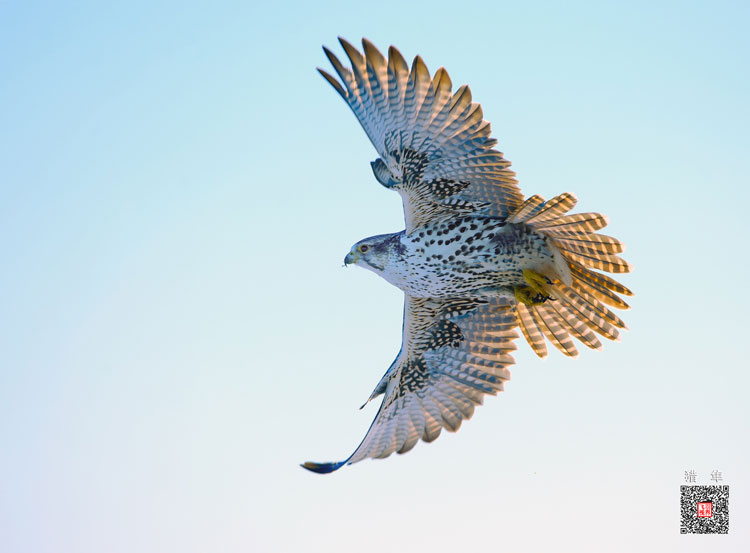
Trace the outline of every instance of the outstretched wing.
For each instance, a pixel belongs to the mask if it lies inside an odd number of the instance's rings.
[[[399,192],[403,200],[407,233],[429,222],[477,212],[493,216],[505,217],[522,203],[523,199],[512,171],[502,153],[492,149],[498,142],[490,137],[490,123],[484,120],[480,105],[472,102],[470,89],[466,84],[453,93],[451,81],[446,70],[440,67],[432,78],[420,56],[416,56],[410,69],[397,49],[390,46],[387,60],[368,40],[362,39],[364,55],[341,37],[341,43],[351,63],[351,69],[345,67],[331,51],[323,48],[341,81],[319,68],[320,72],[349,105],[381,157],[371,164],[376,177],[380,183]]]
[[[366,458],[384,458],[395,452],[404,453],[413,448],[420,439],[430,442],[436,439],[444,428],[450,431],[457,431],[463,420],[472,417],[475,405],[482,404],[484,394],[495,394],[503,389],[503,382],[510,378],[509,366],[515,362],[509,353],[516,349],[513,339],[517,338],[515,300],[502,297],[471,299],[446,299],[414,298],[407,295],[405,301],[402,350],[377,387],[374,395],[384,393],[384,399],[370,428],[360,445],[348,459],[337,463],[303,463],[303,467],[315,472],[328,473]]]

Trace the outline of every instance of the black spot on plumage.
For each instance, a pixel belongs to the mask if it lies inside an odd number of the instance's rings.
[[[400,398],[408,392],[416,392],[426,387],[429,374],[425,359],[421,356],[417,358],[409,358],[404,365],[401,375],[401,380],[398,392]]]
[[[448,345],[452,347],[457,347],[459,343],[465,340],[462,332],[458,325],[450,321],[442,320],[431,326],[428,332],[428,338],[425,346],[427,350],[433,350]]]
[[[469,314],[481,306],[486,304],[487,300],[480,298],[475,298],[471,299],[465,298],[451,300],[443,305],[438,315],[442,319],[462,317]]]
[[[413,187],[421,182],[425,168],[428,162],[428,157],[426,153],[420,153],[408,148],[403,148],[400,153],[392,152],[392,155],[401,168],[402,176],[404,183],[407,187]]]
[[[425,182],[424,184],[431,194],[437,198],[443,200],[460,192],[470,185],[470,181],[460,181],[444,178],[437,178]]]

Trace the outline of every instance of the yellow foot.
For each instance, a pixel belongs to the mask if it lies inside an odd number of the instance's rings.
[[[551,280],[545,276],[535,272],[528,269],[524,269],[523,274],[524,278],[530,287],[535,291],[540,294],[545,295],[545,286],[553,284]]]
[[[528,285],[526,286],[514,286],[514,294],[517,300],[522,303],[529,306],[542,304],[551,297],[546,293],[545,286],[553,283],[548,278],[531,270],[525,269],[523,272],[524,279]]]

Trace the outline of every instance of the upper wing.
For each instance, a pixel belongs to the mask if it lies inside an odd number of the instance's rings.
[[[323,48],[341,81],[321,69],[317,69],[349,104],[381,157],[371,164],[376,177],[384,186],[398,190],[403,199],[407,234],[430,221],[480,211],[488,215],[505,217],[519,206],[523,200],[509,162],[493,147],[498,142],[490,137],[490,123],[484,120],[480,104],[472,103],[470,89],[466,84],[453,93],[451,81],[446,70],[440,67],[432,78],[421,58],[416,56],[410,69],[397,49],[390,46],[388,60],[367,40],[363,38],[364,55],[341,37],[341,43],[351,63],[351,69],[345,68],[330,50]]]
[[[318,473],[328,473],[366,458],[385,458],[394,452],[403,453],[409,451],[421,439],[428,442],[437,439],[443,427],[450,431],[457,431],[463,419],[471,418],[475,405],[481,404],[484,394],[495,394],[503,389],[503,382],[511,377],[508,368],[514,361],[510,354],[516,348],[512,340],[517,339],[515,301],[504,297],[473,299],[446,299],[414,298],[406,295],[405,304],[402,350],[377,387],[374,396],[384,392],[384,399],[370,428],[360,445],[348,459],[337,463],[303,463],[303,467]]]

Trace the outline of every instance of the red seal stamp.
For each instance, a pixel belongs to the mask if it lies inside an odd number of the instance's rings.
[[[709,518],[713,516],[713,506],[712,502],[697,502],[697,516],[700,518]]]

